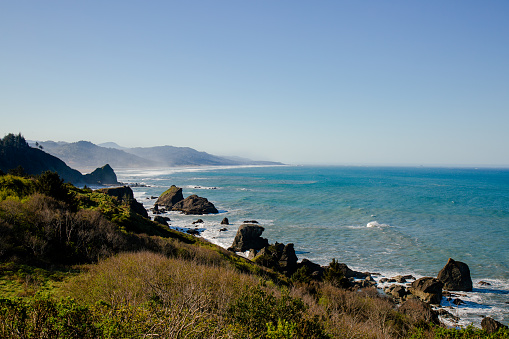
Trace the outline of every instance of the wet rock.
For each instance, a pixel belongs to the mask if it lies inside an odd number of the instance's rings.
[[[226,218],[223,218],[222,222],[221,220],[221,225],[229,225],[229,221],[228,218],[224,217]]]
[[[200,234],[200,232],[198,230],[194,229],[190,229],[185,232],[192,235],[196,235],[195,236]]]
[[[483,286],[491,286],[491,283],[484,281],[480,281],[479,280],[478,285]]]
[[[222,232],[227,231],[227,228],[222,228],[218,231]]]
[[[465,302],[458,298],[457,298],[453,300],[452,303],[459,306],[460,305],[466,304],[465,303]]]
[[[197,219],[196,221],[192,222],[192,224],[204,223],[205,222],[201,219]]]
[[[414,295],[423,301],[427,303],[434,304],[440,304],[442,297],[442,291],[443,283],[439,280],[435,278],[429,277],[423,277],[413,282],[408,289],[410,293]]]
[[[472,282],[468,265],[462,262],[456,261],[450,258],[444,267],[438,274],[437,278],[444,284],[444,289],[454,291],[472,291]]]
[[[408,294],[408,292],[404,286],[394,284],[385,288],[384,291],[387,295],[391,296],[397,300],[395,301],[401,301],[405,299]]]
[[[180,211],[186,214],[192,214],[196,215],[207,214],[214,214],[218,213],[218,211],[213,204],[206,199],[207,198],[200,197],[196,195],[192,195],[178,202],[173,205],[172,210],[176,211]]]
[[[396,281],[394,282],[401,283],[406,283],[407,281],[405,277],[400,275],[397,275],[397,276],[390,278]]]
[[[229,250],[237,252],[244,252],[250,249],[260,250],[265,247],[269,245],[268,240],[260,236],[264,230],[263,226],[251,224],[242,224],[238,229],[232,245]]]
[[[245,224],[258,224],[258,221],[254,220],[247,220],[242,222]]]

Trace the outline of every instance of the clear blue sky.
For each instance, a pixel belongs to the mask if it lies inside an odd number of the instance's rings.
[[[148,146],[163,145],[186,146],[218,155],[239,155],[261,160],[276,160],[294,164],[509,165],[509,1],[326,1],[219,0],[211,1],[19,1],[1,0],[0,5],[0,135],[20,132],[29,140],[91,141],[97,143],[112,141],[124,146]]]

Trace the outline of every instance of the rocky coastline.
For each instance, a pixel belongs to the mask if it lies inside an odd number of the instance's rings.
[[[403,313],[418,312],[423,321],[454,327],[460,319],[450,312],[454,306],[458,307],[466,303],[460,298],[465,295],[460,292],[469,292],[473,290],[473,285],[468,264],[450,258],[443,268],[439,271],[436,277],[422,277],[417,279],[409,274],[390,277],[382,277],[379,273],[354,271],[344,263],[340,263],[333,259],[329,265],[323,266],[304,258],[300,262],[296,254],[293,243],[284,244],[276,242],[271,244],[268,239],[262,237],[265,228],[255,220],[246,220],[238,226],[234,240],[228,250],[246,257],[253,262],[282,274],[291,280],[318,283],[326,280],[346,289],[357,291],[364,289],[374,289],[380,294],[392,300],[397,308]],[[215,214],[219,213],[215,206],[205,198],[194,195],[184,198],[180,187],[172,186],[160,195],[150,211],[153,215],[155,221],[168,226],[171,218],[160,215],[170,211],[177,211],[186,215],[196,215]],[[504,325],[490,317],[484,317],[481,323],[482,328],[494,332]],[[197,236],[201,235],[205,228],[197,228],[203,223],[203,219],[196,219],[189,228],[176,229]],[[220,225],[229,226],[229,219],[225,217],[220,221]],[[219,231],[228,231],[225,226]],[[488,284],[481,281],[479,285]]]

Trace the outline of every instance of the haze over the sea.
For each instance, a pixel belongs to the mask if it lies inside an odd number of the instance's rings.
[[[0,5],[0,136],[20,132],[29,140],[115,142],[125,147],[166,145],[187,146],[216,155],[231,155],[296,164],[487,166],[509,167],[509,94],[509,1],[434,1],[418,2],[396,1],[119,1],[29,1],[2,1]]]

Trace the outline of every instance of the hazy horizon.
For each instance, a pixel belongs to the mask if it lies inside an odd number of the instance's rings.
[[[0,118],[0,137],[10,133],[21,133],[30,140],[113,142],[125,147],[145,147],[167,145],[192,148],[219,156],[239,156],[256,160],[279,161],[287,164],[318,165],[463,167],[509,167],[509,36],[509,2],[500,0],[483,3],[471,1],[410,3],[402,1],[324,1],[317,3],[298,1],[258,2],[218,1],[178,1],[43,2],[0,2]]]

